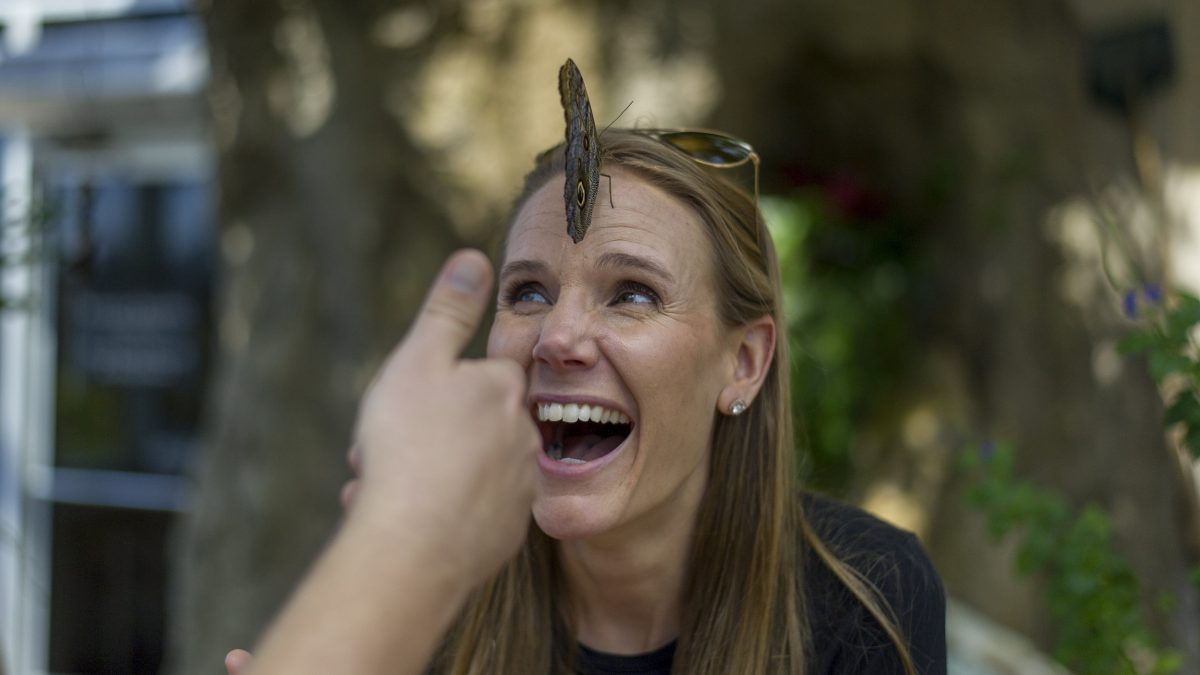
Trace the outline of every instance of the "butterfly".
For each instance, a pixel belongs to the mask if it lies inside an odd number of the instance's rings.
[[[565,173],[564,196],[566,211],[567,233],[576,244],[582,241],[590,225],[594,203],[599,184],[601,152],[591,106],[581,73],[572,59],[568,58],[559,71],[559,89],[566,125]]]

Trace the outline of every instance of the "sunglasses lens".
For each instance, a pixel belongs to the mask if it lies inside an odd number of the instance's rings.
[[[705,132],[689,131],[672,131],[659,134],[660,139],[699,161],[718,166],[737,164],[745,161],[753,153],[753,149],[747,143],[725,136]]]

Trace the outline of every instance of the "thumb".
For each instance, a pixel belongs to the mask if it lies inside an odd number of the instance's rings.
[[[438,359],[449,361],[457,358],[475,333],[490,295],[492,267],[486,256],[481,251],[466,249],[454,253],[444,265],[418,314],[400,351],[421,360]]]
[[[252,657],[250,653],[244,650],[238,649],[233,649],[225,656],[225,665],[228,675],[244,675],[248,672],[249,668],[252,663]]]

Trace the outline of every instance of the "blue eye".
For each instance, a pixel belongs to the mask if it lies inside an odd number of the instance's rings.
[[[548,303],[548,299],[538,290],[531,288],[526,288],[516,295],[516,302],[523,302]]]
[[[541,288],[536,284],[528,282],[519,282],[510,286],[504,297],[505,301],[509,304],[513,304],[529,302],[530,303],[549,304],[549,300]]]
[[[614,299],[614,304],[624,304],[647,305],[656,306],[660,304],[660,300],[657,294],[649,288],[641,284],[630,282],[625,282],[620,287]]]

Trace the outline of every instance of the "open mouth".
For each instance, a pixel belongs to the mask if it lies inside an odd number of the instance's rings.
[[[539,403],[536,407],[538,425],[542,435],[544,452],[552,459],[565,464],[584,464],[603,457],[619,447],[630,434],[633,428],[630,418],[622,412],[596,405],[579,404]]]

